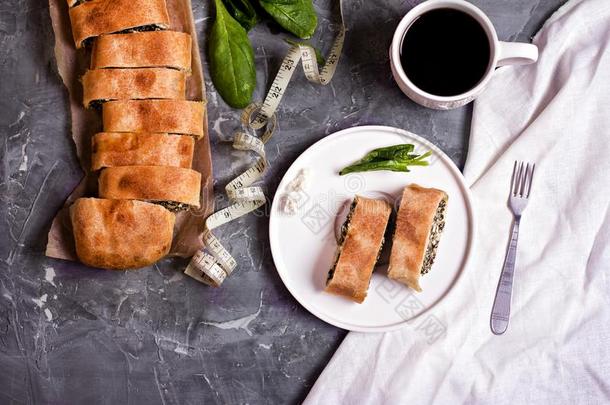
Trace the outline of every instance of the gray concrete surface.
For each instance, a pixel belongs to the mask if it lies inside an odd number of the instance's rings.
[[[0,9],[0,132],[2,141],[0,179],[0,404],[127,404],[296,403],[302,400],[346,333],[322,322],[303,309],[288,293],[276,273],[269,250],[266,215],[251,215],[217,232],[238,260],[239,268],[221,289],[206,288],[180,273],[187,261],[169,258],[138,272],[111,272],[90,269],[78,264],[44,258],[43,251],[51,218],[81,177],[70,136],[67,96],[55,69],[52,33],[46,0],[1,0]],[[264,185],[271,198],[286,167],[310,144],[337,130],[361,124],[382,124],[405,128],[435,142],[461,166],[466,158],[471,107],[443,113],[418,107],[405,98],[392,81],[386,51],[399,18],[418,1],[346,0],[345,15],[349,29],[344,54],[333,83],[326,87],[311,85],[298,71],[279,111],[280,131],[267,147],[271,164]],[[476,0],[496,25],[501,39],[526,41],[564,0]],[[227,181],[243,167],[244,159],[229,146],[240,113],[225,106],[208,80],[208,108],[217,192],[220,196]],[[261,99],[287,48],[278,29],[263,23],[250,34],[255,50],[259,84],[254,98]],[[313,42],[326,51],[333,39],[328,25],[336,11],[327,0],[315,1],[321,25]],[[208,1],[193,0],[203,55],[210,22]]]

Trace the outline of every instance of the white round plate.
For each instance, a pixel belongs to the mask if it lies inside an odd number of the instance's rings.
[[[448,292],[467,263],[473,242],[475,224],[469,192],[457,167],[440,149],[421,137],[400,129],[382,126],[363,126],[343,130],[322,139],[306,150],[290,167],[279,185],[272,204],[269,225],[270,246],[277,270],[285,285],[298,302],[318,318],[343,329],[365,332],[380,332],[399,328],[431,307]],[[370,284],[367,297],[361,305],[345,298],[324,292],[324,287],[336,250],[335,223],[341,223],[344,216],[344,205],[350,202],[356,194],[375,197],[388,195],[395,199],[399,197],[404,187],[412,183],[442,189],[449,195],[446,223],[433,268],[420,280],[423,292],[418,293],[388,278],[383,265],[378,265]],[[339,177],[340,169],[358,160],[373,149],[401,143],[413,143],[417,153],[432,150],[433,154],[429,159],[430,165],[426,167],[413,167],[409,173],[383,171],[355,173]],[[285,194],[287,184],[297,176],[301,169],[309,169],[310,181],[305,193],[300,193],[296,215],[288,215],[283,212],[280,201]]]

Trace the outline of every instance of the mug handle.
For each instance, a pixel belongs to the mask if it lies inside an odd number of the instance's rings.
[[[536,45],[528,43],[508,42],[499,41],[498,50],[499,54],[498,59],[497,66],[516,65],[522,65],[534,63],[538,60],[538,49]]]

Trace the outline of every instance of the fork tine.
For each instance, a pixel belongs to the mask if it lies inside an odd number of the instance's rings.
[[[529,198],[530,193],[533,180],[534,173],[535,167],[535,162],[532,166],[530,173],[527,192],[526,198]]]
[[[513,195],[516,196],[519,194],[519,190],[521,182],[522,176],[523,163],[521,161],[518,166],[518,169],[516,179],[514,184]]]
[[[511,180],[510,190],[510,194],[513,195],[514,193],[513,191],[514,189],[517,176],[517,161],[515,161],[514,164]]]
[[[526,186],[529,179],[529,173],[530,167],[529,163],[527,163],[524,172],[523,177],[521,182],[520,187],[519,193],[521,197],[526,197],[525,190],[526,192]]]

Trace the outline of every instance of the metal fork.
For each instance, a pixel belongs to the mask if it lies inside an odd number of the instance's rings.
[[[508,204],[514,216],[510,241],[503,266],[493,305],[490,323],[492,332],[497,335],[503,334],[507,329],[509,321],[514,271],[520,221],[523,212],[527,206],[528,200],[530,194],[535,165],[527,163],[515,161],[512,175],[510,193]]]

